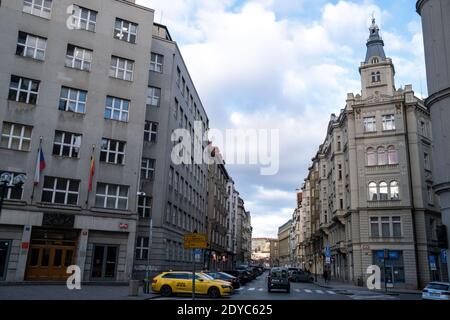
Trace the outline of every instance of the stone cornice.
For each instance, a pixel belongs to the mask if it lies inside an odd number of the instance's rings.
[[[450,97],[450,86],[439,91],[434,93],[428,97],[425,101],[425,104],[428,109],[430,109],[434,103],[435,103],[443,99]]]
[[[416,10],[419,15],[421,15],[421,11],[423,6],[426,1],[429,1],[427,0],[418,0],[416,4]]]

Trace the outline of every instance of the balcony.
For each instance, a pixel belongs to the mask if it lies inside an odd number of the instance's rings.
[[[393,207],[397,207],[401,206],[401,200],[378,200],[376,201],[367,201],[367,207],[370,208],[380,208]]]

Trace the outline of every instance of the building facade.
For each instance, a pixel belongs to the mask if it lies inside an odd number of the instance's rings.
[[[202,154],[207,145],[203,140],[203,135],[209,124],[208,118],[177,44],[172,38],[166,26],[154,24],[152,31],[152,47],[148,66],[145,110],[145,127],[141,134],[144,139],[139,182],[138,209],[139,218],[137,228],[134,273],[136,278],[142,279],[148,267],[151,274],[171,269],[184,270],[191,268],[194,257],[193,250],[184,249],[183,242],[184,234],[192,232],[206,233],[207,174],[209,169],[205,163],[194,161],[195,152]],[[186,135],[181,138],[182,133],[175,130],[183,130]]]
[[[237,221],[236,225],[237,235],[237,242],[236,265],[243,265],[251,263],[252,238],[251,216],[249,211],[246,211],[244,201],[243,199],[239,197],[238,200]]]
[[[130,1],[108,0],[91,1],[79,0],[76,5],[67,0],[41,2],[6,0],[0,5],[0,22],[2,40],[0,70],[0,170],[14,175],[23,174],[27,177],[22,188],[6,190],[6,197],[0,216],[0,239],[3,244],[7,244],[6,263],[0,278],[7,281],[40,280],[64,280],[66,267],[75,264],[80,267],[83,281],[128,281],[132,273],[137,221],[137,185],[142,152],[141,146],[143,142],[146,93],[148,82],[148,68],[152,42],[148,35],[153,26],[153,10],[137,5]],[[43,159],[36,165],[41,150]]]
[[[291,259],[291,242],[290,233],[292,224],[292,220],[290,220],[278,228],[278,233],[279,255],[279,265],[282,267],[290,266],[292,262]]]
[[[270,256],[269,263],[271,267],[279,266],[279,244],[278,239],[270,239]]]
[[[315,156],[304,186],[306,212],[312,221],[304,224],[311,227],[311,234],[304,241],[306,258],[304,262],[312,266],[312,272],[319,274],[326,268],[330,270],[333,278],[363,285],[367,277],[366,270],[371,265],[379,265],[389,286],[403,288],[423,288],[430,280],[448,280],[447,268],[441,260],[437,236],[437,231],[442,223],[436,196],[432,188],[434,178],[431,154],[431,129],[430,116],[422,101],[415,96],[411,85],[395,89],[395,70],[392,60],[385,55],[384,44],[374,19],[370,31],[366,58],[360,67],[362,90],[361,94],[348,94],[346,107],[336,116],[331,116],[325,140]],[[386,269],[382,266],[385,259]]]
[[[253,263],[257,264],[266,265],[269,263],[270,259],[270,254],[271,240],[273,239],[267,238],[253,238],[252,241],[252,248],[251,259]]]
[[[425,103],[430,112],[431,116],[433,135],[433,154],[435,178],[434,181],[434,190],[439,196],[442,213],[443,227],[438,236],[442,249],[441,253],[443,258],[447,257],[449,252],[448,248],[450,244],[448,235],[450,231],[450,177],[448,173],[450,172],[450,165],[448,161],[450,157],[450,147],[447,140],[449,133],[448,122],[450,118],[450,32],[450,2],[443,0],[419,0],[416,4],[417,12],[421,15],[422,19],[429,97]],[[450,267],[447,263],[447,272],[450,273]]]

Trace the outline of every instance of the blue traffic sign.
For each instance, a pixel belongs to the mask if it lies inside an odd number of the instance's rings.
[[[442,249],[441,252],[441,262],[443,263],[447,263],[447,251],[446,249]]]

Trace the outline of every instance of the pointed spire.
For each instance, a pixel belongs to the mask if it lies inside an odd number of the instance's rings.
[[[367,63],[372,59],[370,58],[376,57],[380,58],[385,61],[386,57],[384,50],[384,42],[381,37],[379,33],[380,30],[377,24],[376,25],[376,20],[374,16],[372,16],[372,24],[369,29],[370,33],[369,38],[366,45],[367,45],[367,52],[365,62]]]

